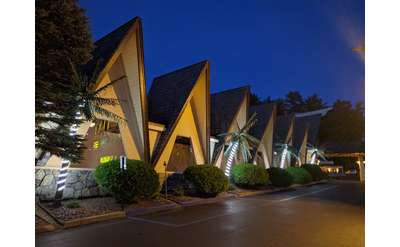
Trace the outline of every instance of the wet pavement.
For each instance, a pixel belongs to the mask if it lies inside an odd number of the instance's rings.
[[[364,188],[357,182],[342,181],[300,188],[289,191],[236,199],[231,199],[213,204],[195,206],[166,212],[102,223],[49,233],[42,234],[36,236],[36,246],[133,246],[232,246],[267,246],[276,247],[305,246],[309,247],[316,246],[326,247],[335,246],[346,246],[351,247],[364,246]]]

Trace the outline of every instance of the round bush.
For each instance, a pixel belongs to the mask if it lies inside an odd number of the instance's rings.
[[[209,165],[196,165],[187,167],[184,172],[184,177],[193,185],[197,195],[204,197],[214,197],[218,195],[218,194],[227,190],[229,186],[229,182],[228,179],[221,170],[217,167]]]
[[[312,182],[312,177],[308,171],[302,168],[298,167],[290,167],[285,170],[293,177],[293,183],[298,184],[306,184]]]
[[[98,184],[110,192],[119,203],[131,203],[136,198],[150,198],[156,194],[159,190],[159,179],[157,174],[152,167],[139,160],[126,160],[126,170],[121,170],[119,160],[113,160],[98,166],[95,171],[95,178]]]
[[[233,167],[231,178],[232,176],[232,181],[237,185],[242,187],[255,188],[267,185],[269,180],[269,176],[267,170],[263,167],[252,164],[238,164]]]
[[[311,175],[314,181],[318,181],[324,179],[326,177],[324,173],[318,165],[310,164],[305,164],[301,166],[301,167],[307,170]]]
[[[272,167],[268,169],[267,170],[269,175],[269,179],[270,179],[272,185],[278,187],[288,187],[293,184],[293,178],[286,170],[276,167]]]
[[[165,189],[166,184],[167,186],[168,193],[170,193],[177,196],[182,196],[186,193],[190,192],[191,188],[191,186],[190,182],[186,179],[185,178],[183,174],[178,173],[174,173],[168,177],[166,181],[164,181],[161,191],[161,193],[165,193]]]

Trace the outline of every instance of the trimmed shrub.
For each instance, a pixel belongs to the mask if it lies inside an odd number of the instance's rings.
[[[126,170],[121,170],[119,160],[112,160],[97,167],[95,171],[95,178],[98,184],[103,187],[111,193],[118,203],[131,203],[137,198],[150,198],[157,194],[159,190],[159,179],[157,174],[152,167],[139,160],[126,160]]]
[[[184,174],[185,179],[187,179],[193,186],[197,195],[204,197],[216,197],[219,193],[227,191],[229,186],[229,182],[228,178],[224,175],[223,171],[217,167],[209,165],[194,165],[189,167],[185,169]]]
[[[182,196],[189,192],[192,188],[190,182],[186,179],[185,178],[183,174],[178,173],[174,173],[168,177],[166,181],[164,181],[161,191],[161,193],[165,193],[165,186],[167,183],[167,192],[176,196]]]
[[[261,187],[267,185],[269,180],[269,176],[267,170],[263,167],[252,164],[238,164],[233,167],[231,177],[233,182],[237,185],[241,187],[250,188],[254,188]]]
[[[313,179],[313,181],[318,181],[326,178],[326,176],[319,166],[318,165],[310,164],[305,164],[301,166],[301,167],[307,170],[311,175]]]
[[[298,167],[290,167],[285,170],[293,177],[293,183],[298,184],[306,184],[312,182],[312,177],[308,171],[302,168]]]
[[[293,178],[290,173],[289,173],[285,170],[281,168],[276,167],[272,167],[268,169],[267,170],[269,175],[269,179],[270,179],[272,185],[278,187],[288,187],[293,184]]]

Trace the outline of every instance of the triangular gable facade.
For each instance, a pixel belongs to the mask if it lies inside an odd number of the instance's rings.
[[[93,89],[97,89],[110,82],[119,79],[112,86],[102,93],[102,97],[107,98],[120,99],[119,105],[113,106],[105,106],[103,107],[127,120],[122,123],[114,123],[103,116],[97,116],[99,120],[95,121],[95,125],[88,123],[83,124],[77,132],[81,134],[87,134],[86,149],[84,153],[84,159],[78,164],[73,164],[72,167],[77,167],[92,168],[98,165],[101,160],[108,159],[112,156],[119,155],[126,155],[129,159],[148,160],[149,156],[148,139],[147,109],[144,66],[143,51],[143,43],[141,23],[140,18],[136,17],[116,29],[102,38],[95,42],[95,49],[93,53],[93,57],[83,68],[84,73],[90,78],[94,78],[95,84]],[[60,163],[60,158],[50,159],[48,163]],[[112,131],[106,135],[98,133],[99,128],[106,132],[111,129]]]
[[[155,137],[150,139],[150,147],[152,147],[151,161],[156,171],[162,174],[166,170],[171,172],[182,171],[185,167],[195,164],[203,164],[208,163],[209,151],[209,124],[210,118],[209,95],[209,63],[204,61],[158,77],[154,79],[148,96],[150,126],[157,124],[164,127],[165,129],[155,134],[152,126],[150,130],[150,135]],[[184,148],[187,146],[190,153],[185,155],[192,155],[192,159],[181,159],[182,153],[186,152]],[[187,162],[193,162],[193,164],[181,164],[171,163],[171,160],[178,163]]]
[[[211,135],[217,139],[219,134],[235,131],[244,126],[248,118],[250,88],[247,86],[237,88],[215,93],[211,95]],[[221,138],[214,149],[213,160],[213,164],[222,169],[224,169],[223,165],[224,163],[223,150],[220,145],[224,145],[224,141]]]
[[[273,159],[273,137],[274,127],[276,116],[276,105],[273,103],[266,103],[250,107],[249,114],[250,116],[255,113],[257,114],[256,117],[257,121],[255,125],[251,128],[249,134],[255,137],[260,140],[259,146],[252,152],[253,158],[253,163],[256,164],[263,165],[267,168],[272,167]]]
[[[301,164],[300,165],[305,163],[306,162],[307,152],[307,143],[309,128],[309,123],[307,117],[303,117],[301,118],[297,118],[295,119],[294,132],[293,145],[297,151],[300,159]]]
[[[289,114],[287,115],[277,116],[274,135],[274,143],[278,143],[292,145],[293,141],[294,120],[295,118],[294,114]]]
[[[283,144],[287,144],[288,146],[292,146],[293,142],[294,132],[294,125],[295,115],[293,114],[287,114],[289,115],[285,115],[277,116],[275,125],[274,134],[274,149],[276,150],[278,144],[282,145]],[[282,158],[281,154],[275,151],[274,153],[273,160],[273,166],[276,167],[286,167],[290,166],[290,159],[291,158],[287,157],[282,164],[281,160]]]
[[[301,117],[297,117],[297,113],[296,116],[296,121],[302,121],[302,122],[307,124],[307,135],[305,138],[307,143],[300,146],[302,151],[301,152],[302,156],[301,156],[303,164],[311,161],[312,152],[315,151],[310,147],[306,144],[311,144],[312,146],[317,147],[318,145],[318,140],[319,128],[322,115],[321,114],[317,112],[316,114],[312,115],[307,115],[303,114]]]

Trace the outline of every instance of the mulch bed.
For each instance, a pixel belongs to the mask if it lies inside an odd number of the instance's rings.
[[[58,219],[64,221],[72,220],[91,216],[107,214],[112,212],[121,211],[122,209],[120,204],[116,203],[114,199],[110,197],[104,197],[102,198],[92,198],[76,200],[67,200],[62,202],[62,206],[58,207],[57,208],[53,207],[52,203],[48,203],[42,204],[48,210]],[[73,202],[77,202],[80,207],[76,208],[68,208],[67,205]]]
[[[147,208],[159,206],[168,204],[172,204],[172,202],[163,198],[160,197],[155,199],[147,200],[142,199],[137,201],[136,203],[131,204],[128,206],[127,207],[128,209],[141,208]]]
[[[177,203],[185,203],[193,201],[203,201],[212,200],[216,200],[228,197],[231,195],[229,193],[225,192],[226,193],[222,193],[215,197],[203,198],[205,197],[187,196],[189,195],[180,196],[172,195],[168,195],[168,199],[173,201]]]

